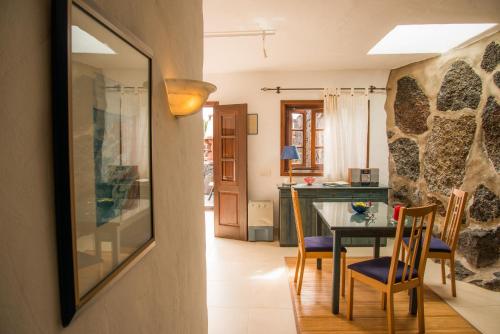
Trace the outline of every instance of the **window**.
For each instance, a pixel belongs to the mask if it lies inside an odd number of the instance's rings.
[[[292,162],[293,175],[301,176],[314,175],[319,176],[323,174],[323,132],[324,128],[323,109],[323,100],[302,100],[300,101],[281,101],[281,152],[284,146],[291,145],[296,146],[299,153],[299,159]],[[282,177],[288,175],[288,163],[282,160],[280,169]]]

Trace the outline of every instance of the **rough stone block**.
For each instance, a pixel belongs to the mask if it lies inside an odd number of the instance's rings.
[[[408,138],[401,138],[389,144],[389,150],[394,160],[396,167],[397,175],[408,177],[411,181],[416,181],[420,175],[419,158],[419,148],[416,142]]]
[[[456,61],[451,66],[447,73],[445,74],[437,99],[437,110],[444,111],[450,110],[455,111],[466,108],[475,109],[478,107],[480,101],[482,89],[482,82],[480,78],[470,66],[464,61]]]
[[[486,149],[487,154],[493,165],[498,174],[500,171],[500,105],[498,104],[493,96],[489,96],[483,111],[482,116],[482,124],[484,145]]]
[[[484,53],[481,64],[481,68],[488,72],[492,72],[500,62],[500,44],[494,43],[496,42],[492,42],[487,45],[487,46]]]
[[[486,222],[494,219],[500,217],[500,198],[485,185],[481,184],[476,189],[473,198],[473,202],[469,210],[470,216],[475,219],[482,222]]]
[[[404,133],[420,134],[428,130],[426,121],[430,113],[430,108],[428,99],[414,78],[406,76],[397,81],[397,91],[394,105],[395,117],[395,123]]]
[[[491,278],[493,279],[487,280],[481,280],[479,279],[470,281],[469,283],[471,283],[480,287],[491,290],[496,291],[500,291],[500,278],[496,277]]]
[[[429,203],[436,204],[437,206],[437,213],[442,216],[444,217],[446,214],[446,209],[444,205],[440,200],[433,196],[427,196],[427,199]]]
[[[404,185],[401,187],[393,190],[393,199],[395,203],[399,203],[402,204],[407,207],[417,206],[421,203],[421,199],[419,191],[416,189],[412,189],[406,185]]]
[[[497,87],[500,88],[500,72],[495,72],[495,73],[493,77],[494,82]]]
[[[477,274],[467,268],[459,261],[455,261],[455,278],[460,281],[461,281],[471,276]],[[446,276],[449,278],[452,276],[449,274]]]
[[[492,290],[498,292],[500,291],[500,278],[498,277],[491,278],[493,279],[483,281],[483,282],[482,286],[487,289]]]
[[[465,173],[466,162],[474,137],[476,125],[474,116],[463,116],[458,119],[446,119],[435,115],[433,127],[425,148],[424,159],[424,177],[430,191],[445,194],[449,194],[451,189],[455,187],[459,188],[462,183]]]
[[[499,257],[500,245],[500,226],[495,229],[466,229],[461,232],[458,241],[458,250],[467,260],[472,266],[479,268],[489,266],[487,265],[495,264]]]

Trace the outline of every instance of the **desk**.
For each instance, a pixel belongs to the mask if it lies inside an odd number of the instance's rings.
[[[355,213],[352,209],[350,203],[320,202],[314,202],[313,206],[317,215],[316,224],[316,229],[320,232],[322,223],[330,230],[333,236],[333,261],[332,304],[332,313],[339,314],[340,282],[340,251],[343,244],[343,238],[348,237],[368,237],[375,238],[373,249],[373,257],[379,258],[380,242],[380,238],[387,237],[394,237],[397,225],[393,223],[389,215],[391,213],[386,204],[381,202],[375,202],[370,210],[371,217],[368,221],[367,216]],[[411,314],[416,314],[416,289],[412,289],[409,308]],[[411,223],[404,231],[405,236],[411,234]],[[318,260],[318,267],[321,266],[320,260]]]
[[[364,201],[383,202],[388,203],[388,192],[389,188],[385,186],[369,187],[357,187],[347,186],[333,187],[320,184],[314,184],[310,186],[303,184],[298,184],[293,187],[298,191],[301,210],[303,221],[303,229],[306,236],[311,236],[319,234],[315,229],[315,212],[312,206],[312,202],[347,202]],[[286,185],[278,185],[279,193],[279,238],[280,246],[297,246],[297,239],[295,223],[291,198],[290,186]],[[357,246],[364,247],[373,245],[373,240],[366,238],[345,238],[342,243],[347,246]],[[326,235],[330,233],[325,227],[321,234]]]

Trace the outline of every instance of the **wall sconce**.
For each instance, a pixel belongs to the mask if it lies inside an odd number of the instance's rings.
[[[173,115],[178,116],[186,116],[200,111],[210,94],[216,91],[217,87],[210,83],[196,80],[182,79],[165,79],[165,83],[169,102],[170,110]]]

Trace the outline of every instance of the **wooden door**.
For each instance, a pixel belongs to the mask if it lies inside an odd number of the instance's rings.
[[[213,151],[214,159],[214,219],[215,236],[234,239],[247,240],[247,116],[247,104],[236,104],[234,105],[217,105],[214,109],[214,147]]]

